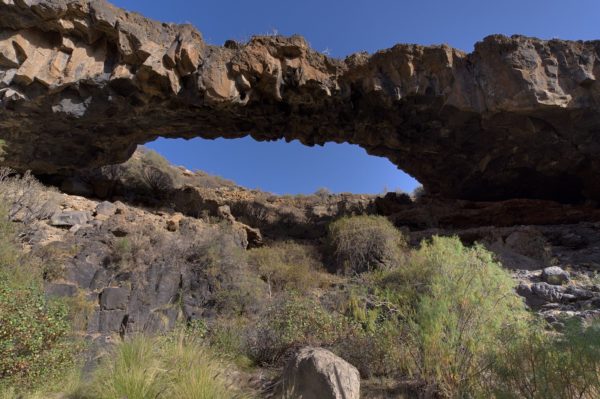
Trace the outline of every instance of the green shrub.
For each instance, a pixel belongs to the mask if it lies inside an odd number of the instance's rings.
[[[226,359],[233,361],[238,366],[246,368],[251,366],[252,361],[248,358],[246,348],[246,342],[243,335],[239,332],[243,331],[250,322],[247,318],[228,318],[220,317],[213,322],[210,329],[206,335],[211,348],[221,355]]]
[[[73,364],[74,344],[68,343],[71,327],[68,317],[68,307],[62,302],[47,299],[44,293],[42,281],[42,267],[32,258],[22,254],[14,240],[14,234],[4,211],[0,208],[0,386],[12,385],[20,389],[26,389],[43,383],[47,384],[50,378],[55,377]]]
[[[458,238],[433,237],[431,242],[424,242],[411,261],[415,268],[429,271],[429,280],[423,289],[410,320],[412,331],[412,347],[416,354],[417,374],[446,397],[467,397],[477,391],[480,381],[488,376],[492,367],[491,356],[504,345],[502,334],[507,328],[516,329],[524,325],[528,318],[521,299],[513,292],[514,280],[492,259],[492,254],[480,247],[465,248]]]
[[[41,382],[40,378],[55,373],[56,369],[70,364],[72,360],[68,344],[64,340],[69,336],[70,328],[68,318],[67,307],[60,303],[47,300],[39,286],[35,284],[18,288],[10,287],[4,278],[0,282],[0,380],[16,381],[29,385],[36,381]]]
[[[297,244],[293,242],[281,242],[271,246],[252,249],[249,253],[249,261],[261,277],[267,284],[270,296],[277,292],[292,290],[305,292],[315,288],[324,288],[330,285],[334,280],[333,276],[327,273],[319,258],[319,254],[315,246]]]
[[[106,356],[91,377],[90,382],[84,383],[70,396],[74,399],[145,399],[149,398],[162,399],[222,399],[243,397],[241,389],[237,389],[226,377],[227,366],[219,360],[204,346],[198,341],[182,333],[175,333],[169,336],[151,337],[140,335],[118,344],[112,353]]]
[[[337,272],[348,274],[360,273],[380,269],[388,269],[396,267],[402,263],[405,241],[401,233],[384,216],[366,216],[344,217],[330,224],[329,229],[329,241],[333,263]]]
[[[587,327],[577,320],[568,320],[563,333],[559,334],[546,332],[542,323],[535,323],[523,331],[508,331],[505,337],[504,344],[500,347],[495,359],[493,377],[482,381],[489,389],[489,394],[501,398],[554,399],[566,399],[575,398],[590,399],[600,397],[600,323],[596,321]]]
[[[113,399],[122,398],[135,399],[158,398],[163,386],[167,384],[167,377],[161,370],[160,352],[156,341],[141,336],[119,344],[110,356],[105,357],[104,361],[94,373],[92,385],[83,390],[90,393],[89,398],[102,399]]]

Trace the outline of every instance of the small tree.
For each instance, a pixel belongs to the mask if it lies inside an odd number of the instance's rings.
[[[157,168],[152,166],[147,166],[143,168],[142,173],[143,180],[149,189],[155,193],[159,194],[164,193],[173,188],[173,180],[168,174]]]

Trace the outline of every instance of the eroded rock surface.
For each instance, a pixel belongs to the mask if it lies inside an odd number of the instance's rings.
[[[306,347],[299,350],[286,366],[283,377],[282,385],[283,393],[282,398],[291,399],[358,399],[360,395],[360,376],[358,371],[355,367],[326,349]]]
[[[570,202],[600,198],[600,123],[599,100],[600,42],[546,41],[524,37],[487,36],[470,55],[446,46],[399,45],[373,54],[354,54],[340,61],[313,51],[302,37],[256,36],[245,44],[228,41],[223,47],[208,45],[196,29],[188,25],[162,24],[112,6],[101,0],[0,0],[0,134],[4,163],[21,170],[30,169],[39,174],[69,173],[77,169],[121,162],[130,156],[137,145],[160,136],[173,137],[235,138],[250,135],[258,140],[297,139],[308,146],[333,141],[362,145],[370,154],[384,156],[422,182],[430,193],[465,199],[543,198]]]

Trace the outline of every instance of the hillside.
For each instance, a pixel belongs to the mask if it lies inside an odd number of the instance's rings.
[[[98,199],[99,186],[106,188],[107,168],[63,181],[61,189],[78,190],[87,197],[64,193],[36,182],[32,176],[19,177],[5,170],[0,181],[0,191],[14,229],[19,232],[17,242],[29,264],[40,264],[39,276],[47,301],[66,303],[72,332],[63,332],[63,339],[77,347],[70,362],[91,376],[123,338],[161,334],[188,334],[215,355],[229,382],[249,395],[261,397],[279,394],[281,369],[298,348],[309,345],[327,348],[358,368],[362,381],[362,397],[377,398],[417,395],[433,376],[426,376],[412,356],[410,322],[410,302],[428,295],[411,287],[409,282],[426,278],[427,263],[423,263],[423,251],[450,251],[430,267],[443,269],[453,264],[469,274],[469,259],[498,259],[504,269],[493,272],[512,276],[504,294],[512,296],[510,317],[525,317],[527,312],[538,315],[551,331],[565,331],[573,318],[591,323],[600,312],[599,223],[592,220],[594,215],[574,206],[553,205],[564,219],[552,224],[515,225],[504,215],[507,227],[471,226],[471,219],[484,220],[483,214],[498,216],[503,204],[439,205],[425,194],[415,200],[406,195],[388,194],[383,197],[321,193],[310,196],[282,197],[241,188],[228,181],[171,165],[156,153],[141,148],[127,163],[111,168],[111,189]],[[4,380],[39,388],[31,369],[13,373],[5,369]],[[480,301],[495,294],[494,277],[490,274],[483,283],[492,285],[477,294],[476,287],[462,287],[481,296],[473,305],[478,313],[487,311]],[[464,214],[467,207],[478,216],[463,219],[463,226],[451,227],[452,214]],[[48,375],[61,374],[65,366],[59,363]],[[469,325],[473,333],[482,334],[484,325]],[[398,227],[377,215],[386,212]],[[467,248],[479,242],[478,256]],[[415,221],[411,224],[402,221],[408,212]],[[445,284],[455,284],[450,276],[444,274]],[[2,240],[7,244],[12,240],[5,232]],[[7,305],[0,294],[0,308]],[[522,206],[533,208],[540,205],[535,203]]]

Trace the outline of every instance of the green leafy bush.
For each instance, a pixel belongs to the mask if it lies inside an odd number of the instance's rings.
[[[401,233],[384,216],[365,216],[344,217],[330,224],[329,229],[329,241],[333,263],[337,272],[348,274],[360,273],[380,269],[388,269],[396,267],[402,263],[405,241]]]
[[[38,381],[43,376],[56,372],[55,368],[70,364],[71,360],[71,353],[65,339],[69,335],[70,329],[67,307],[63,304],[47,300],[37,284],[17,288],[9,286],[3,278],[0,282],[0,379],[27,381]]]
[[[6,218],[6,213],[0,208],[0,386],[14,385],[20,389],[24,389],[47,382],[49,378],[55,377],[73,364],[74,345],[67,342],[71,331],[67,306],[63,303],[47,299],[44,293],[42,282],[42,267],[34,259],[22,254],[15,243],[11,225]]]
[[[438,392],[447,397],[467,397],[477,391],[480,381],[488,376],[492,368],[491,356],[504,345],[502,334],[509,328],[513,330],[526,325],[528,317],[521,299],[513,291],[514,282],[493,258],[491,253],[478,246],[471,248],[464,247],[458,238],[433,237],[432,242],[424,242],[411,261],[410,267],[427,271],[428,278],[409,321],[412,329],[412,340],[409,344],[415,352],[415,356],[418,376],[435,387]]]

